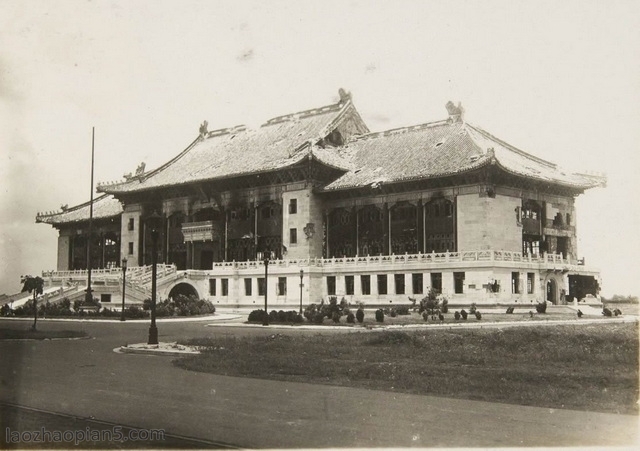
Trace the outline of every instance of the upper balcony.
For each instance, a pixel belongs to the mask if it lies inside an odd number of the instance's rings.
[[[207,241],[212,241],[220,238],[218,230],[214,226],[214,222],[210,220],[208,221],[193,222],[187,223],[183,223],[181,228],[184,239],[184,242]]]

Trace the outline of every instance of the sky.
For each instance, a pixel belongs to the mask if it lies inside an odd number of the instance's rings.
[[[640,131],[640,1],[622,1],[450,1],[406,0],[384,1],[68,1],[0,0],[0,294],[18,292],[20,275],[56,268],[57,231],[49,225],[35,223],[36,213],[90,200],[91,130],[95,127],[95,182],[117,181],[144,161],[148,172],[175,156],[196,137],[202,120],[208,120],[210,130],[242,124],[258,125],[271,117],[334,103],[340,87],[351,92],[357,109],[372,132],[447,118],[446,101],[463,102],[467,121],[522,149],[574,171],[606,172],[609,186],[588,191],[577,200],[578,254],[602,270],[602,295],[638,295],[639,218],[637,203]]]

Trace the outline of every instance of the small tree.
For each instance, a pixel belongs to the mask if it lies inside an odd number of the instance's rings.
[[[27,275],[21,277],[21,282],[23,285],[21,292],[33,292],[34,314],[34,322],[32,328],[35,332],[37,325],[37,317],[38,313],[37,302],[37,296],[43,294],[44,288],[44,280],[40,277]]]

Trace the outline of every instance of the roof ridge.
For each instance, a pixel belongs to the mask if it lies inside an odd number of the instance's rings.
[[[204,139],[202,135],[198,135],[198,137],[194,140],[181,152],[176,156],[157,168],[149,172],[134,176],[123,181],[115,181],[111,183],[97,183],[97,191],[106,193],[110,195],[109,191],[104,191],[103,187],[111,187],[123,185],[137,181],[141,182],[153,175],[163,170],[176,161],[177,161],[189,152],[195,145],[197,143]]]
[[[239,125],[208,131],[205,137],[208,138],[219,136],[227,134],[235,133],[248,130],[246,124],[239,124]]]
[[[71,208],[55,210],[42,212],[37,212],[36,219],[40,218],[49,217],[65,213],[76,211],[89,205],[93,202],[94,204],[98,201],[104,198],[112,195],[108,193],[105,193],[93,199],[93,201],[90,200],[72,207]]]
[[[452,125],[453,123],[448,120],[440,120],[438,121],[429,122],[416,125],[406,126],[377,132],[373,132],[361,135],[354,136],[350,141],[350,142],[392,135],[414,131],[417,131],[442,125]]]
[[[303,118],[321,114],[332,111],[337,111],[341,109],[349,103],[349,101],[345,102],[340,101],[338,103],[310,109],[284,115],[274,117],[266,121],[261,127],[271,125],[289,120],[296,117]]]
[[[558,169],[558,165],[552,162],[533,155],[514,146],[496,137],[485,130],[477,126],[467,123],[465,125],[469,126],[469,127],[488,138],[493,140],[524,157],[528,158],[541,164],[546,165],[555,169]]]

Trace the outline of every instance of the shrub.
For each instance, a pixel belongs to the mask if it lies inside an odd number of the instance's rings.
[[[460,313],[461,312],[455,311],[454,316],[455,320],[459,320],[461,316]]]
[[[612,315],[612,311],[609,309],[605,307],[604,307],[602,312],[604,316],[609,317],[613,316]]]
[[[347,321],[347,323],[354,324],[355,322],[355,317],[353,313],[349,312],[346,319]]]
[[[333,322],[335,323],[339,323],[340,321],[340,317],[341,317],[340,313],[336,311],[337,312],[333,312],[332,317]]]
[[[9,304],[6,304],[1,307],[0,308],[0,316],[11,316],[12,312],[11,308],[10,308]]]
[[[439,302],[438,298],[438,293],[434,289],[430,289],[428,294],[420,302],[419,313],[426,311],[431,315],[435,315],[435,311],[438,307]]]
[[[476,303],[472,303],[470,307],[469,312],[471,314],[475,314],[475,313],[477,309]]]
[[[131,306],[125,310],[125,315],[126,317],[135,318],[142,318],[146,316],[144,310],[139,307],[134,305],[135,306]]]
[[[426,311],[422,313],[422,316],[425,321],[428,321],[429,317],[429,315]]]
[[[467,320],[468,313],[467,315],[467,313],[463,308],[460,312],[460,314],[463,320]]]
[[[395,308],[391,308],[390,312],[390,316],[392,317],[396,317],[397,315],[396,309]]]
[[[317,312],[312,316],[311,321],[316,324],[322,324],[324,319],[325,315],[320,312]]]
[[[364,311],[362,307],[359,307],[356,312],[356,318],[359,323],[363,323],[365,314],[364,315]]]
[[[475,314],[477,320],[481,320],[482,316],[480,312],[478,311],[476,311]]]
[[[277,322],[278,318],[278,312],[274,310],[273,309],[270,313],[269,311],[269,322]]]
[[[375,313],[375,317],[377,322],[383,322],[384,320],[384,312],[382,309],[378,309]]]
[[[407,305],[398,305],[400,306],[396,306],[395,308],[397,315],[409,315],[410,313],[411,306]]]
[[[315,314],[318,310],[318,306],[314,303],[313,303],[308,306],[304,309],[303,316],[311,323]]]
[[[280,322],[287,322],[287,315],[283,310],[279,310],[277,314],[277,321]]]
[[[443,298],[441,302],[441,312],[444,313],[448,313],[448,300],[445,298]]]
[[[615,317],[616,316],[622,315],[622,313],[620,309],[617,308],[615,309],[614,310]]]
[[[259,310],[254,310],[249,314],[248,319],[249,322],[264,322],[265,316],[265,311],[261,309],[257,309]]]
[[[546,313],[547,303],[544,301],[543,301],[536,304],[536,309],[537,313]]]
[[[506,313],[507,314],[513,314],[514,310],[514,308],[515,307],[511,306],[507,308]]]

